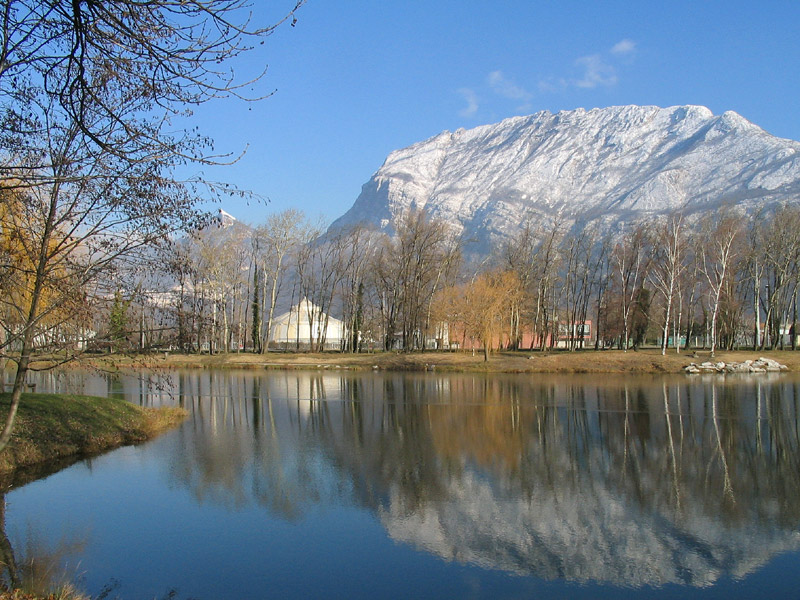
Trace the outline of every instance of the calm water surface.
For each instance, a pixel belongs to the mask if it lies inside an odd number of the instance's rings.
[[[18,562],[30,556],[52,576],[67,576],[91,594],[114,598],[578,598],[797,597],[800,591],[800,378],[794,375],[718,378],[350,374],[330,371],[265,373],[197,370],[145,377],[141,373],[110,377],[87,373],[41,376],[38,388],[123,397],[139,405],[180,404],[191,412],[183,426],[148,443],[87,460],[6,493],[5,532]]]

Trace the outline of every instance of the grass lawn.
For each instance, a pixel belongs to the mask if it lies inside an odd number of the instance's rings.
[[[187,414],[183,409],[170,407],[157,409],[141,408],[123,400],[74,395],[40,394],[23,394],[10,444],[0,455],[0,475],[22,468],[76,456],[91,455],[120,446],[144,441],[180,423]],[[0,419],[5,420],[10,402],[10,393],[0,394]]]

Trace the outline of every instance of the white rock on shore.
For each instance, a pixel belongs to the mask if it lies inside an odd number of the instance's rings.
[[[756,373],[777,372],[789,370],[787,366],[779,363],[775,360],[764,357],[761,357],[756,360],[748,360],[741,362],[735,362],[725,363],[720,361],[715,363],[707,361],[702,363],[691,363],[687,366],[683,370],[688,374],[715,373]]]

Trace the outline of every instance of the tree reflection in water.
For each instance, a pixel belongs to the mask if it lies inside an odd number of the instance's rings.
[[[15,550],[5,531],[5,515],[6,507],[5,494],[0,494],[0,591],[9,592],[16,588],[39,597],[62,592],[74,591],[73,583],[76,574],[64,569],[65,562],[83,552],[87,542],[84,536],[65,536],[55,542],[45,543],[46,537],[29,528],[23,541],[18,544],[22,547]]]
[[[172,435],[171,482],[189,489],[198,502],[238,507],[255,503],[291,522],[302,518],[313,505],[350,503],[375,513],[391,537],[451,560],[542,578],[640,587],[677,583],[708,587],[723,576],[742,578],[782,552],[800,550],[800,450],[798,442],[798,403],[800,379],[793,375],[719,378],[655,377],[499,376],[419,374],[271,373],[194,371],[169,374],[165,385],[179,402],[193,412],[188,422]],[[125,396],[154,404],[161,396],[135,378],[123,382]]]

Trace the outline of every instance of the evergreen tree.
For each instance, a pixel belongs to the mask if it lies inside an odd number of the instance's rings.
[[[115,347],[118,349],[125,349],[128,345],[128,332],[129,322],[128,311],[131,301],[123,298],[121,291],[117,290],[114,295],[114,299],[109,316],[109,340],[112,353]]]

